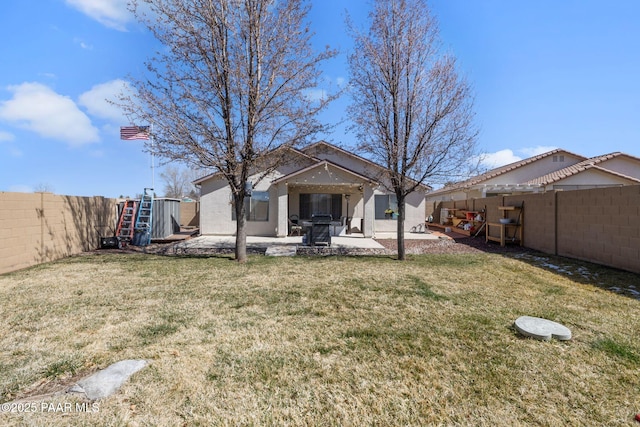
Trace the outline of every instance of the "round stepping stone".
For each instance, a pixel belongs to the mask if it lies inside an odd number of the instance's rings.
[[[571,339],[571,331],[566,327],[556,322],[541,318],[526,316],[520,316],[514,323],[516,330],[523,335],[536,339],[549,341],[552,337],[562,341]]]

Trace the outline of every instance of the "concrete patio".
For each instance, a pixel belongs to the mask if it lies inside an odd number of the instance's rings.
[[[172,246],[178,251],[189,252],[195,250],[218,249],[231,249],[235,248],[235,236],[231,235],[207,235],[193,238],[179,242]],[[331,248],[342,249],[385,249],[382,245],[375,240],[384,239],[396,239],[396,233],[377,233],[375,238],[366,238],[361,234],[356,234],[341,236],[335,236],[331,238]],[[275,246],[310,247],[302,244],[303,236],[290,236],[282,238],[274,237],[247,236],[247,249],[262,250]],[[442,233],[437,232],[425,233],[411,233],[407,232],[404,239],[436,240],[450,238]]]

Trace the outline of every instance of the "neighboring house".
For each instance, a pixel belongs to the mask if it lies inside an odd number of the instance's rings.
[[[588,158],[560,149],[556,149],[545,153],[494,169],[465,181],[453,184],[427,194],[427,203],[454,200],[462,200],[500,195],[512,195],[561,190],[571,190],[640,184],[640,159],[620,152]]]
[[[306,225],[317,214],[328,214],[332,216],[331,232],[335,235],[345,235],[347,231],[368,237],[374,237],[377,232],[396,232],[397,205],[395,195],[388,192],[384,185],[385,168],[377,164],[324,141],[320,141],[301,149],[288,149],[287,161],[275,171],[258,182],[262,171],[256,170],[249,180],[252,184],[252,196],[247,199],[247,235],[284,237],[290,233],[291,217]],[[217,173],[199,179],[193,182],[201,188],[200,229],[202,235],[232,235],[237,231],[231,191],[226,180]],[[406,197],[405,227],[407,231],[425,221],[425,195],[429,187],[420,185],[419,190]],[[346,217],[351,219],[351,229],[347,230]]]

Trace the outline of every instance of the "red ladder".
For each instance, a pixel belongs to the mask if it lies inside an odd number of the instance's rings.
[[[132,241],[134,234],[134,225],[137,208],[137,202],[134,200],[126,200],[120,215],[116,231],[116,236],[118,240],[118,244],[119,248],[125,247]]]

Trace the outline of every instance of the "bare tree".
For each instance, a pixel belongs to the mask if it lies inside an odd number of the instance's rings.
[[[472,99],[469,86],[457,73],[455,59],[441,51],[438,27],[424,0],[376,0],[369,15],[370,25],[367,33],[360,32],[348,21],[355,43],[354,51],[349,57],[352,102],[349,112],[358,135],[359,149],[387,168],[383,183],[396,195],[398,207],[397,234],[399,260],[405,260],[404,235],[405,197],[418,189],[421,184],[432,184],[449,179],[452,175],[465,174],[474,151],[476,132],[473,127]]]
[[[165,181],[164,197],[180,199],[187,197],[194,199],[198,199],[198,194],[196,188],[192,183],[199,177],[196,170],[182,168],[172,165],[167,165],[159,176]]]
[[[236,235],[236,260],[246,262],[245,197],[249,194],[248,179],[257,172],[257,164],[263,172],[258,181],[276,168],[285,151],[276,148],[302,144],[323,128],[315,117],[335,96],[328,96],[318,100],[308,95],[319,85],[320,72],[317,65],[336,54],[329,49],[317,54],[309,45],[312,34],[304,21],[310,6],[301,0],[132,0],[132,10],[166,48],[148,62],[149,78],[145,81],[133,81],[137,99],[123,97],[125,108],[134,121],[153,123],[154,144],[148,144],[148,149],[165,158],[194,164],[199,167],[212,169],[227,181],[231,189],[237,222]],[[151,13],[144,14],[142,6]]]
[[[34,193],[39,193],[41,192],[46,193],[54,193],[55,189],[54,188],[50,183],[46,182],[41,182],[35,186],[34,189]]]

